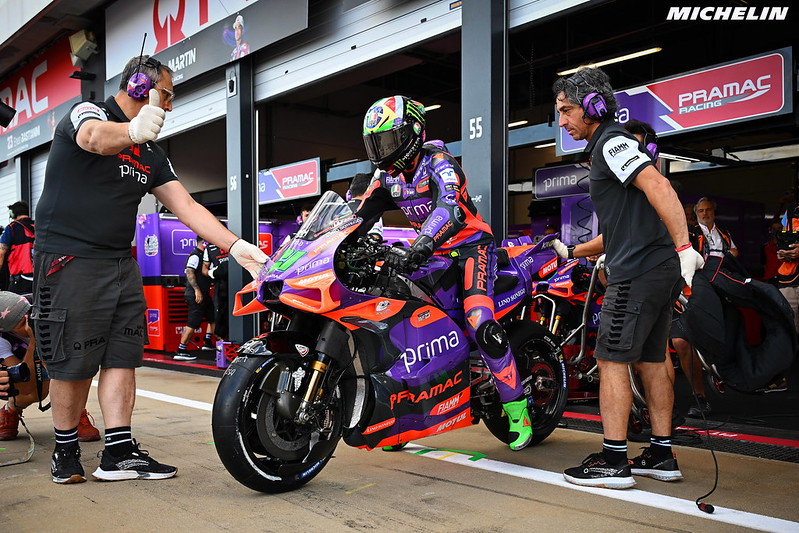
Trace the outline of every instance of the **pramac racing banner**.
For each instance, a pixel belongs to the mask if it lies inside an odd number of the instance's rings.
[[[319,195],[321,191],[321,158],[315,158],[269,169],[260,170],[258,174],[258,205]]]
[[[15,109],[17,113],[7,128],[0,127],[0,161],[5,161],[21,153],[51,141],[58,121],[65,115],[72,105],[80,101],[81,85],[80,80],[68,77],[75,69],[71,63],[69,41],[65,38],[58,42],[19,71],[0,83],[0,100]]]
[[[693,130],[792,112],[791,49],[787,48],[761,55],[747,58],[658,81],[642,86],[615,92],[619,106],[617,121],[623,124],[632,118],[650,123],[659,136],[663,136]],[[574,140],[560,127],[557,140],[557,153],[561,155],[584,150],[587,142]]]

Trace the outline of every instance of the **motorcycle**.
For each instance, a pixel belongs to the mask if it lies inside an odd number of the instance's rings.
[[[234,314],[241,315],[269,309],[291,319],[285,330],[270,331],[245,343],[221,380],[213,403],[212,426],[216,450],[225,467],[239,482],[256,491],[274,493],[298,489],[321,472],[341,439],[349,446],[367,449],[400,446],[413,440],[484,422],[489,431],[502,442],[509,443],[509,428],[491,374],[465,334],[460,270],[451,258],[436,254],[410,275],[401,275],[381,264],[389,248],[367,237],[357,238],[355,232],[361,223],[343,199],[330,190],[324,194],[293,239],[286,243],[264,267],[257,278],[237,294]],[[531,446],[540,443],[555,430],[566,405],[567,387],[565,363],[554,338],[544,327],[523,318],[534,283],[546,276],[558,262],[548,240],[534,246],[523,238],[497,250],[498,275],[495,286],[496,317],[507,332],[530,410],[534,434]]]

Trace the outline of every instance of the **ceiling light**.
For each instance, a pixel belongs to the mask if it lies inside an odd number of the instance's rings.
[[[438,109],[442,107],[440,104],[433,104],[435,105],[425,106],[424,109],[426,111],[430,111]]]
[[[576,72],[581,68],[595,68],[636,58],[662,51],[662,47],[654,47],[652,48],[640,51],[610,59],[588,64],[562,71],[557,73],[558,76],[564,76],[572,74]]]
[[[512,122],[508,124],[509,129],[510,128],[520,126],[527,124],[528,124],[528,121],[526,120],[519,120],[521,121]]]
[[[554,142],[549,142],[551,143],[539,144],[541,145],[536,145],[535,148],[545,148],[554,146],[557,144]]]

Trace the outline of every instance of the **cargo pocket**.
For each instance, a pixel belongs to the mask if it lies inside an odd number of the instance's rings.
[[[48,309],[46,312],[35,306],[30,313],[33,320],[37,351],[41,359],[45,364],[52,363],[57,363],[66,359],[67,355],[63,347],[64,331],[67,313],[67,309]]]
[[[642,301],[629,298],[629,284],[619,284],[621,285],[609,288],[605,296],[597,342],[611,350],[618,351],[628,351],[633,347],[634,335],[642,307]]]

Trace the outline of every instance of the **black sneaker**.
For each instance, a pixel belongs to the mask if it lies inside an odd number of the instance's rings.
[[[677,481],[683,478],[678,466],[676,458],[672,456],[658,462],[653,457],[650,447],[644,448],[642,454],[630,461],[632,475],[644,476],[663,481]]]
[[[703,395],[696,395],[695,403],[690,407],[687,413],[688,417],[697,418],[697,419],[707,417],[711,413],[711,409],[710,404]]]
[[[81,451],[78,445],[57,449],[53,452],[51,466],[52,481],[56,483],[62,484],[81,483],[86,481],[85,473],[81,463],[80,464]]]
[[[140,449],[140,445],[134,441],[135,450],[120,457],[113,457],[106,448],[97,455],[102,457],[100,465],[91,475],[98,480],[108,481],[139,479],[165,479],[174,476],[177,471],[176,467],[159,463],[150,457],[148,451]]]
[[[594,453],[585,458],[580,466],[566,469],[563,474],[566,481],[577,485],[618,489],[625,489],[637,485],[631,474],[630,464],[626,461],[617,465],[611,465],[606,462],[602,453]]]
[[[173,360],[180,361],[192,361],[197,359],[197,356],[195,356],[187,352],[183,351],[177,351],[175,355],[173,356]]]
[[[206,341],[203,345],[201,349],[201,350],[206,351],[216,351],[216,346],[210,341]]]

